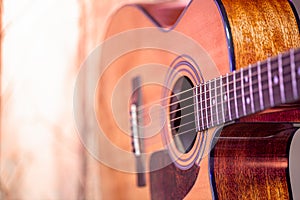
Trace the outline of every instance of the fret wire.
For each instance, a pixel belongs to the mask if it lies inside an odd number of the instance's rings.
[[[217,96],[217,79],[213,79],[215,80],[215,102],[216,112],[217,124],[219,124],[218,107],[217,99],[218,101]]]
[[[283,76],[282,61],[282,54],[279,54],[278,57],[278,69],[279,73],[280,89],[281,99],[281,103],[285,103],[286,102],[285,95],[283,80]]]
[[[202,120],[201,118],[201,120],[204,127],[205,127],[204,120],[203,111],[202,113],[203,109],[202,100],[202,95],[199,96],[201,96],[200,101],[201,115]],[[201,95],[202,93],[202,85],[199,86],[200,92]]]
[[[272,81],[271,62],[269,57],[267,61],[268,73],[268,80],[269,90],[270,102],[271,106],[274,106],[274,102],[273,91]]]
[[[223,93],[223,86],[222,88],[223,81],[222,80],[224,79],[220,78],[221,93],[221,107],[222,111],[223,123],[225,122],[224,104]]]
[[[208,90],[210,99],[209,103],[210,101],[210,105],[211,119],[211,126],[214,126],[213,121],[214,123],[213,116],[212,101],[211,95],[212,89],[212,84],[211,86],[212,82],[213,81],[209,81],[210,85],[209,83],[209,92]]]
[[[245,108],[245,112],[246,114],[250,112],[252,112],[251,105],[251,95],[249,95],[250,91],[249,70],[248,71],[250,64],[248,67],[243,69],[243,78],[242,82],[243,80],[244,96]]]
[[[199,102],[198,96],[198,92],[197,85],[193,91],[194,91],[195,95],[196,98],[192,98],[194,99],[194,109],[196,109],[196,117],[197,115],[195,122],[195,124],[198,129],[199,130],[200,130],[200,126],[199,113],[199,104],[198,106]],[[201,119],[203,120],[202,116]],[[202,124],[203,126],[203,123]]]
[[[205,84],[207,83],[204,83],[204,89],[205,103],[206,119],[207,124],[207,128],[209,128],[208,115],[208,111],[207,108],[208,110],[207,103],[206,97],[207,99],[206,92],[207,91],[206,88]]]
[[[236,91],[236,71],[234,71],[233,74],[233,78],[234,92],[233,90],[234,94],[235,108],[236,114],[236,118],[239,118],[238,108],[237,104]]]
[[[254,108],[254,104],[253,93],[252,78],[252,74],[251,76],[252,70],[251,69],[251,65],[249,65],[248,71],[249,75],[249,79],[250,93],[251,105],[251,109],[254,114],[255,109]]]
[[[255,82],[254,83],[251,79],[252,84],[251,85],[254,85],[259,83],[259,81]],[[283,76],[287,75],[291,72],[288,71],[287,73],[283,74]],[[265,80],[268,80],[268,76],[266,79],[262,79],[261,82]],[[243,87],[238,87],[235,89],[240,89]],[[245,86],[250,85],[250,82],[249,84],[243,85]],[[234,81],[230,82],[228,83],[234,83],[232,82]],[[253,74],[250,76],[253,77]],[[233,90],[230,90],[231,93]],[[237,79],[235,80],[239,80],[241,79]],[[224,78],[229,78],[227,77],[226,77]],[[224,87],[224,86],[225,85],[221,86]],[[226,88],[229,89],[229,87]],[[218,95],[216,96],[221,96],[219,95]],[[249,70],[251,71],[250,68]],[[265,72],[267,72],[266,70]]]
[[[264,108],[264,101],[262,92],[262,88],[261,73],[261,64],[262,63],[258,62],[257,68],[258,74],[257,72],[258,76],[259,91],[260,105],[260,109],[263,110]]]
[[[243,69],[242,67],[240,72],[241,74],[241,84],[242,98],[242,103],[244,115],[246,115],[245,99],[244,90],[244,82],[243,78],[244,80],[243,73]]]
[[[230,107],[230,103],[229,98],[230,100],[229,86],[229,76],[228,73],[226,77],[227,91],[227,95],[228,105],[228,109],[229,119],[232,120],[231,111]]]
[[[268,89],[269,88],[268,85],[265,85],[262,89],[263,91]],[[292,80],[287,79],[289,80],[285,80],[285,84],[286,83],[290,81]],[[239,95],[238,97],[237,95],[237,98],[241,98],[242,96],[243,95]],[[230,101],[234,99],[234,97],[230,99]],[[253,92],[258,92],[258,90],[257,90]],[[244,94],[248,94],[250,93],[246,93]],[[263,111],[265,109],[264,107]],[[208,108],[210,108],[209,106]],[[227,102],[228,102],[228,101],[227,100]],[[219,102],[219,104],[220,104],[220,103]],[[272,107],[273,107],[273,106],[272,105]]]
[[[291,67],[291,71],[293,90],[293,95],[296,100],[298,97],[297,83],[296,78],[296,74],[295,69],[296,71],[295,61],[294,50],[293,48],[290,52],[290,59]]]
[[[208,127],[208,125],[206,121],[205,119],[204,121],[205,117],[204,114],[205,116],[205,114],[203,109],[206,109],[202,107],[204,107],[205,107],[205,101],[202,100],[204,100],[204,96],[206,95],[204,92],[204,86],[205,85],[201,84],[201,91],[200,89],[201,93],[200,95],[201,97],[201,103],[200,101],[201,105],[201,109],[202,108],[201,113],[201,114],[203,118],[203,124],[205,124],[204,127]]]
[[[262,88],[262,90],[268,90],[269,88],[266,84],[265,87]],[[242,95],[238,96],[236,97],[238,98],[242,97],[240,96]],[[256,112],[251,112],[253,113],[249,113],[247,114],[252,114]],[[288,81],[284,81],[287,82],[292,80],[286,80]],[[209,118],[212,116],[208,115]],[[236,117],[238,118],[234,118],[237,119],[241,117]],[[270,107],[274,107],[275,106],[270,106]],[[256,92],[258,91],[253,91]],[[234,98],[230,99],[231,100]],[[269,108],[269,107],[265,107],[268,108]],[[230,121],[232,120],[227,120]],[[276,105],[277,105],[277,104],[276,103]],[[278,105],[279,105],[279,104],[278,103]]]

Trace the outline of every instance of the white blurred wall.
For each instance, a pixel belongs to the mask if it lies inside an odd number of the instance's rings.
[[[27,200],[54,199],[100,199],[98,188],[99,181],[98,170],[98,163],[89,157],[79,139],[73,116],[73,93],[75,80],[81,64],[90,51],[100,42],[104,31],[107,18],[114,9],[129,1],[115,0],[15,0],[3,0],[3,10],[2,71],[2,123],[0,153],[0,199],[23,199]]]
[[[77,0],[45,0],[41,1],[31,0],[4,0],[3,29],[2,89],[2,126],[0,174],[1,188],[0,199],[76,199],[78,189],[81,183],[80,176],[80,156],[79,152],[81,147],[73,124],[72,105],[73,85],[78,67],[76,58],[78,42],[78,33],[79,9]]]

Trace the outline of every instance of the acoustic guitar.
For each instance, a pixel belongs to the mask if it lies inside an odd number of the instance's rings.
[[[287,0],[196,0],[191,2],[173,1],[144,4],[130,4],[117,9],[109,20],[104,42],[98,54],[100,75],[97,88],[96,114],[101,133],[97,157],[100,162],[101,193],[104,199],[267,199],[299,199],[296,183],[299,178],[299,173],[293,172],[291,165],[298,166],[296,161],[291,162],[292,146],[298,142],[297,135],[300,119],[299,101],[300,97],[300,48],[299,18],[292,2]]]

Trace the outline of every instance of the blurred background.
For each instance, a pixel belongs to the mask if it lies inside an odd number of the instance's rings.
[[[100,184],[96,162],[87,154],[79,139],[73,117],[73,93],[75,80],[81,64],[90,51],[101,42],[107,20],[112,12],[123,4],[134,2],[129,0],[1,0],[1,7],[1,96],[0,171],[0,199],[101,199],[101,193],[98,188]],[[293,0],[298,10],[300,4],[300,0]],[[143,0],[143,2],[154,2],[155,0]]]
[[[0,199],[100,199],[98,184],[97,169],[93,169],[93,160],[87,154],[80,142],[75,125],[73,115],[73,93],[75,80],[81,64],[87,55],[101,40],[107,18],[114,9],[130,1],[114,0],[18,0],[2,0],[1,5],[2,28],[1,35],[2,42],[1,55],[2,60],[1,71],[1,111],[0,160]]]

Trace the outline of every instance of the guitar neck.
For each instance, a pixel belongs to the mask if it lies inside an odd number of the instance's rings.
[[[288,52],[255,64],[229,74],[224,75],[196,86],[194,89],[195,112],[196,126],[199,132],[215,126],[258,112],[265,110],[272,107],[287,103],[291,103],[299,100],[300,94],[300,49],[293,49]]]

